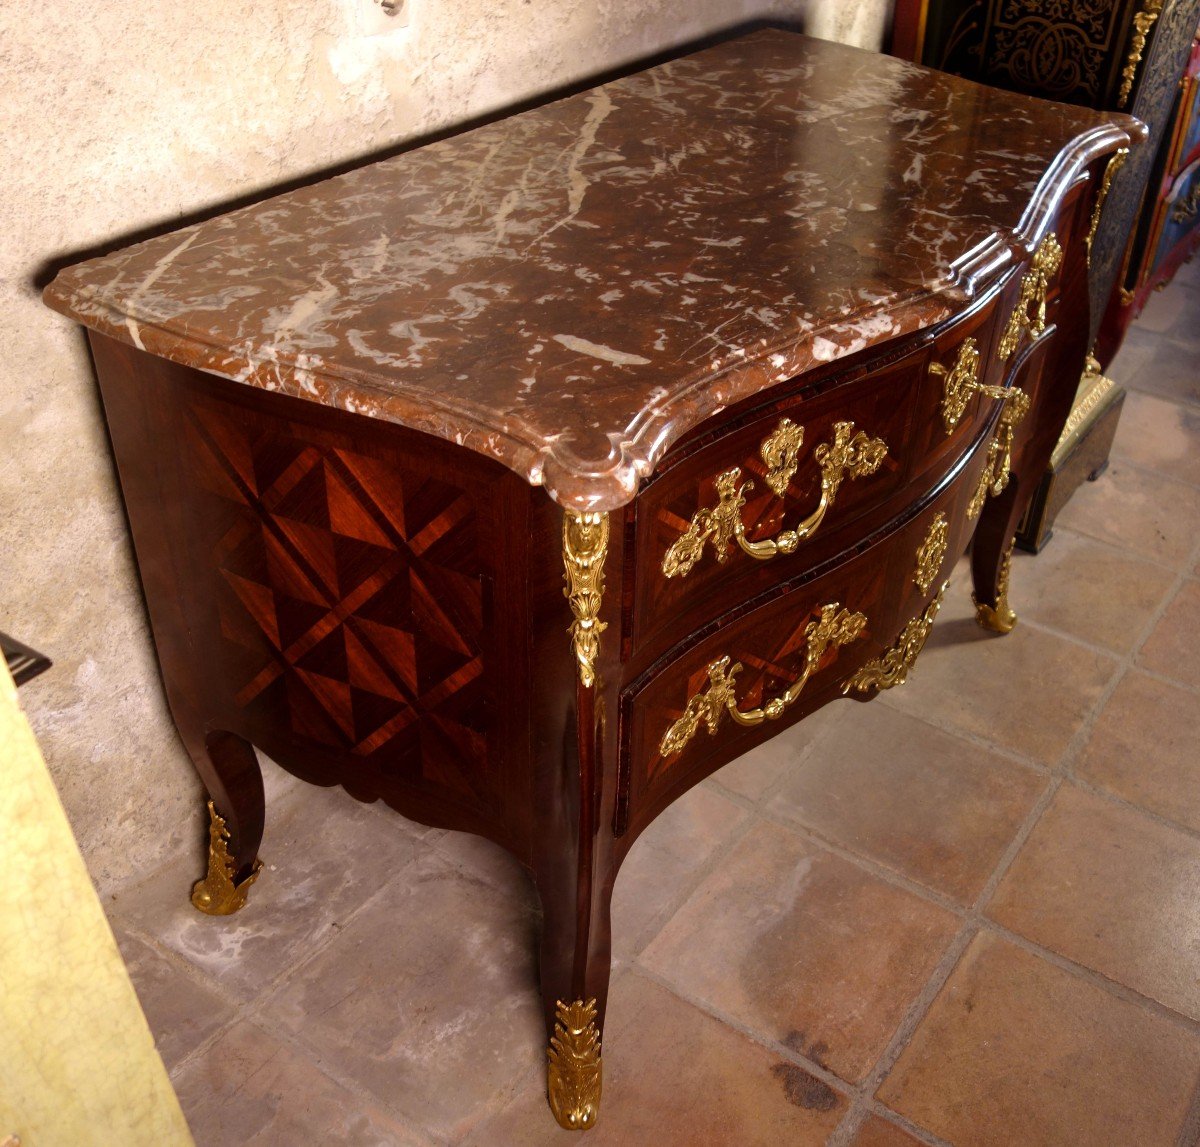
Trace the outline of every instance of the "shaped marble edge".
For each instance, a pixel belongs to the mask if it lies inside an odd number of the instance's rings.
[[[951,318],[1008,267],[1033,251],[1066,193],[1096,159],[1146,138],[1146,127],[1131,116],[1114,113],[1064,144],[1043,173],[1014,231],[995,231],[950,262],[944,279],[896,292],[875,309],[866,308],[801,332],[787,332],[773,345],[763,341],[714,370],[699,368],[667,385],[620,430],[564,428],[555,434],[535,433],[519,419],[449,394],[390,378],[386,387],[365,371],[324,362],[311,355],[281,353],[277,346],[220,345],[164,324],[137,306],[139,298],[158,273],[156,269],[118,308],[91,283],[70,280],[68,271],[44,290],[46,304],[104,334],[148,352],[223,377],[400,424],[455,443],[500,461],[566,508],[578,511],[612,511],[632,501],[640,484],[677,440],[727,407],[764,392],[816,365],[851,357]],[[872,328],[886,332],[847,340],[822,337]],[[164,265],[192,241],[185,237],[159,260]],[[175,233],[184,237],[206,224],[198,224]]]
[[[729,372],[728,397],[710,404],[695,403],[685,424],[680,422],[674,411],[714,383],[710,374],[688,382],[655,407],[643,410],[621,436],[610,436],[610,447],[604,455],[582,456],[563,435],[541,451],[541,465],[527,476],[533,484],[542,484],[551,498],[566,508],[581,511],[613,511],[633,500],[641,481],[650,475],[672,445],[706,419],[799,373],[814,360],[789,362],[783,348],[767,348]],[[907,300],[907,307],[888,313],[903,329],[890,335],[887,342],[953,317],[1010,266],[1032,255],[1064,197],[1094,161],[1147,138],[1148,128],[1133,116],[1115,114],[1111,123],[1098,126],[1070,141],[1046,170],[1014,233],[995,233],[950,263],[946,280]],[[938,317],[909,325],[905,310],[916,312],[918,303],[936,299],[944,304]],[[823,361],[834,361],[878,348],[877,342]],[[807,336],[809,345],[824,332],[816,329]],[[804,343],[791,347],[800,361]]]

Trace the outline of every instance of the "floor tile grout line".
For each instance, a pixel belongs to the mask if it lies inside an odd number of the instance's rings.
[[[1110,455],[1111,460],[1123,466],[1143,471],[1160,477],[1169,479],[1181,485],[1196,491],[1200,491],[1200,482],[1195,482],[1178,477],[1167,470],[1148,465],[1127,454],[1121,453],[1115,442]],[[1194,407],[1190,408],[1177,401],[1163,399],[1158,396],[1160,400],[1170,402],[1191,416],[1197,413],[1200,407]],[[1151,397],[1144,392],[1136,392],[1140,395]]]
[[[1012,938],[1029,951],[1049,958],[1063,968],[1072,970],[1122,998],[1165,1015],[1200,1030],[1200,1024],[1153,999],[1095,970],[1064,957],[1004,927],[985,913],[999,885],[1063,784],[1068,781],[1074,785],[1079,782],[1064,770],[1055,773],[1010,842],[972,905],[965,906],[836,841],[830,840],[812,828],[764,808],[749,807],[748,811],[765,823],[776,824],[829,851],[873,876],[951,912],[976,929],[987,929]],[[1173,828],[1183,828],[1136,805],[1129,804],[1130,809]]]
[[[755,814],[763,823],[773,823],[836,855],[888,884],[910,893],[957,916],[966,928],[996,932],[1030,952],[1039,955],[1126,1000],[1154,1010],[1200,1033],[1200,1020],[1194,1020],[1098,971],[1081,964],[1007,928],[986,914],[986,908],[997,888],[1067,777],[1056,776],[1051,778],[1004,852],[973,904],[964,906],[873,861],[792,823],[767,816],[760,811]],[[647,971],[639,958],[631,962],[641,971]]]
[[[824,833],[818,828],[795,816],[751,804],[737,794],[732,794],[738,804],[751,816],[739,838],[747,833],[755,822],[778,827],[790,832],[813,846],[838,857],[891,886],[914,895],[965,920],[979,903],[984,892],[1000,880],[1008,866],[1003,860],[1014,858],[1060,785],[1066,778],[1043,770],[1040,775],[1044,776],[1047,785],[1030,809],[971,903],[964,903],[889,866],[880,860]],[[697,888],[716,866],[715,860],[695,883]],[[639,950],[644,952],[656,938],[657,934]],[[681,899],[676,911],[686,903],[690,895]],[[663,929],[670,923],[674,913],[665,919]]]
[[[1063,534],[1099,547],[1113,554],[1154,568],[1175,575],[1181,570],[1178,563],[1167,562],[1145,553],[1133,546],[1114,541],[1109,538],[1093,535],[1078,527],[1055,521],[1052,537],[1058,537]],[[1020,549],[1017,555],[1018,562],[1037,559],[1040,555]]]
[[[1156,671],[1150,670],[1142,665],[1135,662],[1131,668],[1141,674],[1161,684],[1170,686],[1191,696],[1200,696],[1200,681],[1193,683],[1174,678]]]
[[[981,916],[979,920],[980,930],[989,932],[1032,955],[1037,956],[1078,979],[1088,983],[1127,1003],[1149,1012],[1195,1036],[1200,1037],[1200,1020],[1189,1016],[1099,971],[1061,954],[1011,929],[989,916]]]
[[[982,918],[996,891],[1057,794],[1063,782],[1062,776],[1053,776],[1032,806],[979,891],[967,914]]]
[[[1159,390],[1148,389],[1133,382],[1118,382],[1126,390],[1135,392],[1139,394],[1175,403],[1185,409],[1193,412],[1200,411],[1200,402],[1184,396],[1169,394]]]
[[[954,1147],[954,1145],[905,1115],[891,1108],[873,1096],[868,1096],[859,1101],[872,1114],[899,1127],[904,1131],[929,1147]]]
[[[1190,826],[1130,800],[1071,771],[1065,774],[1063,779],[1070,782],[1072,786],[1118,807],[1140,815],[1161,826],[1200,841],[1200,827]]]
[[[1023,614],[1019,619],[1019,624],[1026,628],[1072,644],[1096,655],[1118,662],[1125,661],[1129,653],[1098,644],[1088,639]],[[1169,594],[1171,589],[1164,591]]]
[[[927,1147],[955,1147],[930,1131],[875,1099],[855,1095],[846,1114],[823,1147],[852,1147],[858,1134],[871,1118],[877,1118],[901,1130]]]
[[[827,1086],[848,1098],[860,1087],[844,1079],[831,1069],[801,1052],[796,1051],[785,1043],[755,1029],[719,1007],[688,991],[687,986],[673,982],[650,968],[640,963],[630,968],[630,973],[645,979],[706,1016],[763,1048],[801,1068]]]
[[[875,1099],[879,1090],[947,984],[979,930],[977,924],[969,919],[965,919],[919,991],[914,997],[887,1043],[860,1085],[865,1096]]]
[[[660,922],[652,934],[635,948],[625,962],[630,967],[634,966],[644,952],[662,933],[670,922],[691,898],[699,888],[720,866],[730,854],[753,828],[758,818],[754,809],[747,809],[739,805],[747,815],[730,832],[726,839],[719,844],[702,863],[695,868],[680,890],[668,902],[659,917]]]
[[[800,749],[793,760],[789,762],[787,768],[780,770],[779,775],[769,782],[755,798],[747,797],[736,790],[728,788],[721,783],[720,779],[723,767],[710,774],[710,779],[721,788],[722,793],[751,807],[757,808],[762,807],[788,783],[790,770],[808,761],[831,734],[832,729],[824,729],[807,744]],[[835,698],[808,716],[815,716],[815,712],[836,712],[840,714],[849,711],[841,708],[834,710],[833,706],[849,703],[847,698]],[[802,722],[798,722],[792,728],[800,728]],[[783,730],[783,735],[789,730]]]
[[[111,930],[114,922],[127,934],[146,946],[158,957],[195,986],[205,989],[236,1010],[245,1001],[234,993],[221,981],[213,977],[203,969],[192,963],[179,953],[167,946],[154,934],[133,923],[121,915],[115,913],[107,919]]]
[[[148,938],[155,941],[155,947],[193,972],[193,978],[199,976],[207,980],[207,986],[218,985],[217,994],[235,1006],[235,1016],[221,1031],[227,1030],[239,1019],[251,1019],[279,994],[283,987],[326,950],[340,935],[343,929],[364,910],[385,894],[390,884],[385,883],[334,927],[330,926],[325,937],[313,946],[306,945],[303,956],[294,964],[269,981],[262,984],[252,997],[245,998],[236,995],[227,985],[188,960],[185,956],[163,945],[154,937],[145,937],[138,931],[139,938]],[[211,1046],[215,1038],[192,1050],[178,1063],[179,1068],[197,1056],[202,1049]]]
[[[778,811],[754,804],[739,794],[731,793],[729,798],[750,814],[751,824],[747,826],[747,833],[754,822],[784,829],[819,849],[831,853],[896,888],[917,895],[935,905],[960,916],[969,910],[969,906],[955,900],[945,893],[920,883],[870,856],[856,851],[846,844],[825,835],[815,828]],[[669,917],[664,924],[664,928],[671,922]]]
[[[823,1147],[850,1147],[859,1132],[870,1117],[870,1113],[858,1096],[853,1096],[848,1104],[846,1112],[824,1143]]]
[[[1119,442],[1115,441],[1110,451],[1110,458],[1118,462],[1123,466],[1136,470],[1144,474],[1151,474],[1168,480],[1175,484],[1194,490],[1200,491],[1200,484],[1180,477],[1166,470],[1161,470],[1120,452]],[[1128,387],[1125,389],[1134,389],[1140,396],[1153,397],[1177,407],[1182,412],[1195,415],[1198,405],[1189,405],[1178,399],[1173,399]]]
[[[379,1109],[405,1126],[416,1130],[433,1144],[442,1145],[452,1142],[446,1137],[435,1133],[412,1115],[393,1105],[387,1097],[377,1095],[364,1086],[353,1074],[344,1073],[328,1061],[321,1046],[309,1040],[302,1031],[292,1029],[285,1025],[269,1024],[264,1014],[271,997],[257,997],[247,1004],[242,1020],[299,1055],[316,1070],[364,1102]]]
[[[1084,717],[1067,745],[1054,770],[1058,774],[1065,775],[1071,771],[1092,737],[1101,715],[1122,681],[1135,669],[1138,655],[1178,596],[1188,576],[1181,571],[1156,609],[1151,612],[1125,656],[1118,661],[1114,674],[1103,688],[1090,710]],[[1200,543],[1193,546],[1189,564],[1200,552]]]
[[[954,737],[1000,757],[1010,763],[1026,767],[1047,775],[1053,771],[1054,766],[1009,746],[1005,746],[985,736],[958,724],[948,718],[910,711],[902,700],[884,694],[879,696],[879,702],[891,711],[910,718],[938,731]],[[915,679],[917,683],[914,688],[919,687],[920,682],[915,673],[908,684]]]
[[[1145,553],[1132,544],[1108,543],[1120,552],[1135,555],[1171,573],[1186,572],[1195,566],[1187,556],[1181,556],[1175,559],[1155,558]],[[1090,540],[1100,542],[1108,542],[1105,536],[1091,531],[1083,525],[1072,526],[1074,532]],[[1190,492],[1195,493],[1200,492],[1189,486],[1183,486]],[[1166,481],[1156,474],[1154,476]]]
[[[265,1024],[259,1014],[260,1008],[256,1007],[244,1020],[267,1037],[283,1044],[301,1056],[311,1067],[370,1107],[376,1108],[435,1147],[450,1147],[454,1140],[434,1132],[413,1116],[396,1107],[387,1099],[372,1092],[358,1081],[353,1075],[345,1074],[329,1065],[319,1046],[309,1042],[299,1033]]]
[[[870,856],[852,849],[846,844],[826,836],[818,830],[774,811],[760,809],[758,815],[762,822],[787,830],[814,846],[838,857],[893,887],[917,896],[934,905],[961,917],[969,910],[969,906],[936,889],[923,884]]]

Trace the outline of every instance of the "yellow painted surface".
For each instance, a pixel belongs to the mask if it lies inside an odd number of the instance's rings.
[[[24,1147],[89,1147],[93,1144],[168,1147],[193,1143],[35,739],[19,706],[11,677],[0,658],[0,1143],[15,1133]]]

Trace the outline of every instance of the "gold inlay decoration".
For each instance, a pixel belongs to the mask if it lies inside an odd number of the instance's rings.
[[[250,874],[241,883],[235,884],[236,869],[233,858],[229,854],[227,844],[230,837],[225,821],[216,811],[214,803],[210,800],[207,804],[210,820],[209,836],[210,840],[208,870],[205,878],[194,885],[191,903],[200,911],[210,915],[231,915],[245,906],[250,886],[256,881],[262,866],[260,859],[256,861]]]
[[[1117,98],[1117,109],[1124,109],[1128,100],[1146,44],[1149,33],[1161,13],[1164,0],[1145,0],[1140,10],[1133,18],[1133,31]]]
[[[777,497],[783,497],[798,467],[797,455],[804,439],[804,427],[795,425],[789,418],[783,418],[775,431],[764,440],[760,448],[760,454],[767,469],[764,480]]]
[[[548,1052],[547,1094],[550,1107],[559,1125],[568,1130],[584,1130],[593,1127],[597,1120],[602,1088],[602,1067],[600,1035],[596,1025],[597,1012],[595,999],[567,1004],[557,1000],[555,1029]]]
[[[945,581],[934,598],[921,615],[909,621],[893,646],[880,657],[869,661],[846,681],[842,688],[843,695],[853,691],[864,693],[872,689],[887,689],[904,684],[926,642],[942,603],[949,581]]]
[[[605,513],[565,511],[563,521],[564,591],[575,619],[569,628],[580,679],[584,687],[592,687],[595,680],[595,664],[599,652],[600,636],[608,624],[599,620],[604,584],[604,567],[609,535],[609,517]]]
[[[1017,348],[1023,331],[1027,331],[1033,338],[1041,335],[1045,328],[1046,314],[1046,299],[1050,281],[1061,265],[1063,253],[1055,235],[1049,232],[1041,241],[1034,254],[1030,268],[1022,277],[1019,296],[1002,337],[998,352],[1001,359],[1008,359]]]
[[[943,424],[947,435],[951,435],[958,425],[972,396],[977,393],[996,400],[1007,399],[1011,391],[1001,387],[982,384],[978,380],[980,357],[976,342],[973,338],[968,338],[961,344],[954,366],[950,369],[939,363],[932,363],[929,368],[929,373],[944,377],[944,389],[942,405]]]
[[[857,639],[865,628],[867,620],[863,614],[841,608],[840,603],[830,603],[821,607],[820,618],[807,624],[804,635],[807,645],[802,673],[780,696],[768,700],[759,708],[743,711],[737,707],[736,677],[743,667],[741,663],[730,664],[731,658],[727,655],[707,665],[708,683],[706,690],[689,698],[683,715],[666,730],[660,742],[659,753],[664,758],[681,752],[694,736],[703,721],[710,735],[716,733],[724,714],[728,713],[737,724],[754,727],[768,720],[778,719],[798,699],[808,680],[829,648],[841,646]]]
[[[789,554],[816,532],[834,501],[843,480],[871,475],[878,469],[889,449],[882,439],[871,439],[862,431],[855,431],[854,422],[838,422],[833,426],[833,441],[817,446],[812,455],[821,469],[821,494],[817,509],[793,529],[781,531],[775,538],[751,542],[746,537],[741,511],[753,481],[740,482],[741,470],[736,467],[716,477],[717,505],[697,510],[685,532],[666,550],[661,569],[666,578],[686,576],[703,555],[705,544],[711,542],[717,562],[727,561],[729,542],[734,541],[741,550],[757,560],[767,560],[781,554]],[[769,468],[767,482],[777,493],[781,482],[783,491],[795,470],[794,453],[802,440],[803,430],[784,418],[777,430],[762,443],[761,453]]]
[[[1186,222],[1200,211],[1200,181],[1192,186],[1187,196],[1183,197],[1177,201],[1170,214],[1171,220],[1177,222]]]
[[[1001,562],[997,582],[997,598],[995,608],[973,598],[976,610],[976,621],[984,628],[1000,634],[1008,634],[1017,623],[1017,616],[1009,605],[1008,596],[1013,542],[1010,543]]]
[[[979,387],[978,378],[980,355],[975,338],[968,338],[960,345],[954,366],[949,369],[941,363],[933,363],[929,368],[929,373],[944,377],[944,392],[941,406],[943,423],[947,435],[951,435],[959,423],[971,397]]]
[[[995,437],[989,445],[986,463],[967,510],[968,518],[973,519],[978,517],[989,494],[996,496],[1002,493],[1007,486],[1011,471],[1011,457],[1015,426],[1023,419],[1030,406],[1029,394],[1014,386],[1005,393],[1005,402]]]
[[[1129,148],[1122,148],[1114,153],[1107,164],[1094,204],[1086,243],[1087,251],[1087,261],[1090,268],[1092,247],[1098,228],[1104,204],[1114,177],[1118,170],[1123,166],[1129,155]]]
[[[917,565],[913,577],[913,581],[923,593],[928,591],[940,571],[948,547],[948,523],[945,513],[939,512],[931,523],[925,539],[917,553]]]

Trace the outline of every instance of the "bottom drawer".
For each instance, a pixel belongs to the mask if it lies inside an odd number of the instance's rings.
[[[975,524],[966,511],[986,460],[986,441],[982,440],[953,479],[900,518],[869,547],[823,573],[784,585],[767,601],[709,625],[699,640],[666,664],[659,663],[621,692],[622,753],[614,828],[618,835],[647,823],[664,806],[709,773],[839,695],[855,673],[869,663],[881,662],[884,678],[896,659],[880,661],[903,636],[905,626],[926,611],[966,546]],[[880,672],[867,672],[860,678],[867,693],[877,686]]]

